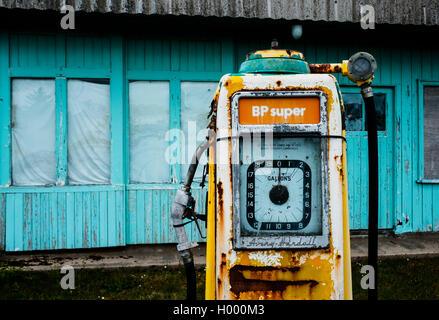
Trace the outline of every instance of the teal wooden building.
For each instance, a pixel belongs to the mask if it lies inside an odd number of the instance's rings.
[[[271,40],[277,38],[281,47],[302,51],[309,63],[340,62],[358,51],[367,51],[374,55],[379,64],[374,83],[378,113],[380,173],[379,228],[397,233],[439,231],[439,45],[439,4],[435,1],[368,1],[375,7],[376,29],[363,30],[360,25],[360,1],[278,1],[264,0],[244,1],[232,0],[212,1],[130,0],[24,1],[0,0],[0,251],[18,251],[91,248],[176,242],[170,222],[170,207],[196,145],[204,138],[210,103],[218,81],[223,74],[237,71],[248,52],[269,47]],[[367,229],[368,207],[367,142],[365,117],[359,89],[338,75],[346,108],[350,224],[353,231]],[[75,9],[75,29],[63,30],[60,25],[62,4],[71,4]],[[205,190],[198,186],[194,188],[198,211],[204,212]],[[292,25],[303,25],[303,35],[297,40],[291,36]],[[193,225],[188,225],[189,234],[195,241],[203,241]]]

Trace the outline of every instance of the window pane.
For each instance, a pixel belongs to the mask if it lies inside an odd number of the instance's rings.
[[[169,182],[169,165],[165,155],[169,144],[165,137],[169,127],[169,83],[166,81],[136,81],[129,84],[130,122],[130,179],[131,183],[152,183]]]
[[[439,179],[439,132],[438,128],[439,118],[439,86],[426,86],[424,89],[424,98],[423,109],[424,117],[423,115],[424,133],[424,178],[431,179]]]
[[[346,113],[345,111],[346,116],[345,121],[347,131],[362,131],[362,106],[363,102],[362,99],[361,94],[353,93],[346,93],[342,95]]]
[[[56,167],[55,160],[55,80],[38,80],[14,79],[12,82],[12,177],[14,185],[48,185],[55,184]]]
[[[343,101],[345,106],[346,112],[346,131],[360,131],[364,130],[367,131],[367,120],[364,115],[365,120],[364,129],[363,128],[362,121],[364,110],[364,102],[361,93],[343,93]],[[386,131],[386,94],[382,93],[374,93],[374,98],[377,121],[377,131]]]
[[[68,182],[70,185],[93,184],[110,184],[111,177],[110,156],[110,88],[109,84],[97,83],[81,80],[69,80],[67,87],[68,129]]]
[[[209,122],[208,116],[211,102],[217,87],[217,82],[181,82],[181,128],[184,135],[181,140],[182,144],[181,149],[181,173],[182,179],[184,179],[193,155],[198,145],[203,142],[208,134],[207,126]],[[206,153],[204,153],[200,160],[194,179],[200,181],[202,176],[203,168],[207,161]]]
[[[382,93],[374,93],[374,98],[376,115],[377,119],[377,130],[380,131],[385,131],[386,129],[386,118],[385,114],[386,110],[386,94]],[[365,119],[365,130],[367,130],[367,119]]]

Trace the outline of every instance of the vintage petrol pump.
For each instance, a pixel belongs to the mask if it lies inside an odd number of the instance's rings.
[[[202,217],[194,213],[194,201],[190,194],[190,188],[199,157],[205,149],[209,149],[206,273],[206,299],[352,299],[345,128],[344,130],[344,108],[336,78],[328,73],[341,73],[362,86],[363,93],[368,92],[376,65],[372,56],[366,53],[359,53],[340,64],[308,65],[301,53],[289,50],[272,49],[250,53],[242,64],[239,73],[223,75],[213,100],[211,128],[215,133],[197,149],[184,186],[178,191],[172,209],[172,216],[179,243],[178,248],[185,264],[188,276],[188,298],[194,298],[193,259],[189,249],[197,245],[187,240],[183,225],[183,218],[195,219]]]

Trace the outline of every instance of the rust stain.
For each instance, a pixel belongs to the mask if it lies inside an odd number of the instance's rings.
[[[334,159],[336,163],[336,168],[339,173],[339,176],[341,179],[343,183],[344,176],[343,165],[343,155],[339,156],[340,155],[336,155],[335,154]]]
[[[230,278],[231,290],[235,295],[239,295],[241,292],[256,291],[276,291],[281,292],[285,291],[288,286],[306,286],[315,287],[319,283],[314,280],[278,280],[273,277],[273,279],[258,279],[256,278],[248,279],[245,273],[248,269],[248,267],[240,266],[234,266],[230,271]],[[261,271],[257,271],[251,270],[251,272],[264,272],[265,267],[260,267]],[[272,273],[274,270],[271,270]]]
[[[310,69],[311,73],[342,73],[342,69],[340,64],[334,64],[327,63],[323,64],[309,64]]]
[[[294,251],[271,251],[281,256],[278,262],[280,266],[266,266],[256,260],[251,258],[252,251],[241,251],[236,253],[238,257],[237,262],[229,271],[230,288],[233,299],[271,299],[329,299],[334,289],[334,284],[331,278],[331,272],[334,268],[339,269],[339,264],[333,264],[333,249],[330,248],[313,252],[304,250]],[[340,257],[337,261],[342,261]]]
[[[222,186],[222,182],[220,179],[217,185],[218,201],[220,214],[222,217],[223,211],[224,213],[223,206],[223,198],[224,190]]]
[[[219,274],[217,280],[218,292],[218,296],[220,296],[220,298],[223,294],[223,284],[221,279],[225,279],[225,278],[227,274],[227,258],[225,253],[222,253],[221,256],[219,267]]]

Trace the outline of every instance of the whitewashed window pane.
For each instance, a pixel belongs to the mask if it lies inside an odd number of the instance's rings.
[[[55,80],[49,80],[13,79],[12,84],[12,176],[13,184],[18,186],[37,185],[51,185],[55,184],[56,169],[55,158]]]
[[[68,126],[67,130],[68,134],[68,183],[71,185],[87,185],[110,184],[111,177],[110,154],[110,87],[108,83],[97,83],[80,80],[68,80],[67,89],[67,108]]]
[[[187,171],[193,155],[198,145],[204,141],[208,134],[207,126],[209,122],[208,116],[210,109],[210,105],[217,87],[217,82],[181,82],[181,127],[184,135],[181,140],[182,144],[181,149],[181,170],[182,180],[186,177]],[[200,162],[194,177],[194,181],[200,181],[202,177],[203,167],[208,160],[205,152],[200,159]]]
[[[424,126],[423,130],[424,134],[424,178],[429,179],[439,179],[439,132],[438,128],[439,114],[439,86],[425,86],[423,96],[423,120]]]
[[[135,81],[129,83],[130,125],[130,182],[134,184],[149,183],[158,183],[169,182],[169,166],[166,156],[169,143],[166,139],[166,134],[169,128],[169,82],[165,81]]]

